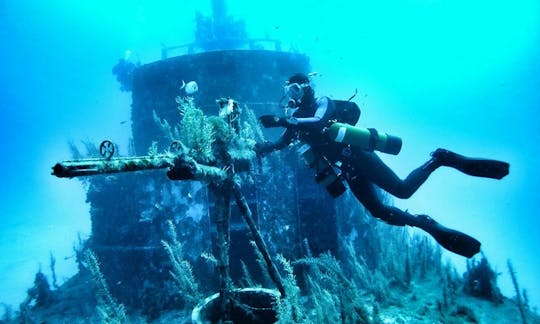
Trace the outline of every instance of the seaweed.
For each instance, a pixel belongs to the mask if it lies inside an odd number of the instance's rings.
[[[497,278],[498,274],[492,269],[485,255],[481,252],[481,257],[472,259],[467,261],[467,270],[464,276],[464,291],[468,294],[477,297],[484,298],[498,304],[502,303],[503,297],[497,285]]]
[[[170,273],[175,282],[176,288],[187,302],[185,307],[189,308],[193,307],[201,298],[203,296],[199,288],[199,286],[193,273],[192,265],[188,261],[184,259],[183,246],[178,240],[175,225],[169,220],[167,221],[168,231],[168,237],[161,242],[170,260],[172,267]]]
[[[117,303],[110,292],[105,277],[101,271],[99,262],[94,252],[89,249],[87,249],[84,254],[85,258],[85,262],[88,270],[91,274],[91,278],[93,279],[96,295],[98,303],[96,308],[101,318],[104,323],[110,323],[114,324],[119,323],[125,323],[127,319],[126,311],[124,305]]]

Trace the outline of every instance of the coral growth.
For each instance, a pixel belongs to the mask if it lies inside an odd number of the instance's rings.
[[[127,323],[127,318],[125,309],[122,304],[117,303],[110,293],[106,280],[101,271],[98,259],[94,253],[89,249],[84,252],[84,260],[93,280],[97,299],[98,300],[97,309],[104,323]]]
[[[186,98],[176,97],[181,118],[180,123],[173,127],[165,120],[160,119],[154,111],[153,117],[156,123],[160,128],[165,137],[172,142],[177,141],[187,150],[187,154],[197,162],[212,165],[229,165],[234,164],[238,171],[250,171],[250,165],[248,161],[252,160],[255,156],[253,149],[255,144],[255,138],[262,136],[262,132],[250,108],[245,107],[246,116],[239,133],[223,118],[216,116],[206,116],[201,109],[196,107],[192,98]]]
[[[208,121],[208,119],[200,109],[196,108],[193,100],[189,99],[177,100],[179,107],[180,113],[182,117],[180,124],[180,136],[179,140],[190,149],[189,153],[197,162],[208,163],[215,160],[214,152],[212,146],[215,141],[216,137],[213,127]]]
[[[497,285],[497,274],[491,267],[484,254],[482,252],[481,258],[476,258],[467,261],[467,270],[464,276],[464,290],[466,293],[476,297],[481,297],[496,303],[502,303],[502,295]]]
[[[41,269],[35,274],[34,286],[27,291],[27,297],[21,306],[24,307],[28,307],[32,306],[37,307],[45,307],[51,305],[56,299],[48,281]]]
[[[176,289],[181,292],[182,296],[187,302],[186,307],[190,308],[200,301],[202,295],[199,289],[199,285],[197,283],[193,274],[193,270],[191,265],[188,261],[184,259],[183,246],[177,239],[177,235],[176,228],[170,220],[167,223],[169,230],[167,239],[160,241],[166,251],[172,265],[172,269],[170,273],[176,284]]]

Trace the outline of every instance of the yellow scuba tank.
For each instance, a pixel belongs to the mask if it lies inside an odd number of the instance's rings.
[[[386,153],[397,155],[400,151],[402,146],[402,142],[401,138],[383,133],[381,133],[372,128],[362,128],[343,123],[334,123],[329,127],[327,128],[326,133],[333,141],[347,144],[367,150],[375,150]]]

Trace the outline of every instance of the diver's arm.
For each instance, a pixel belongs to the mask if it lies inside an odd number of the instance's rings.
[[[265,142],[256,144],[255,149],[257,155],[265,155],[271,152],[282,149],[288,146],[292,141],[296,134],[295,130],[286,129],[277,141],[272,143],[272,142],[265,141]]]
[[[325,114],[327,114],[328,110],[328,98],[326,97],[322,97],[317,99],[317,109],[313,117],[298,118],[294,118],[294,117],[290,119],[290,123],[295,124],[300,126],[304,124],[305,125],[317,123],[323,121],[324,119]]]

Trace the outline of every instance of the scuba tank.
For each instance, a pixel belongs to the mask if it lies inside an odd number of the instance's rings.
[[[325,130],[325,132],[333,141],[346,144],[370,151],[376,150],[385,153],[396,155],[400,152],[402,145],[402,141],[399,137],[378,132],[378,131],[372,128],[362,128],[343,123],[334,123]]]

